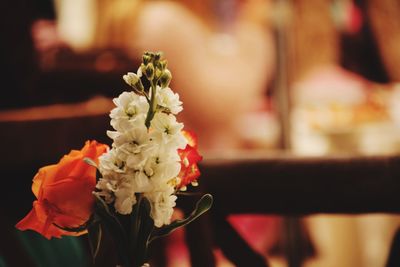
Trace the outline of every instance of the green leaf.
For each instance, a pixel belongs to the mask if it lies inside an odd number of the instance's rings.
[[[94,196],[96,201],[95,204],[96,202],[96,211],[99,210],[103,210],[111,216],[113,216],[110,211],[108,204],[96,193],[93,193]]]
[[[89,225],[89,221],[88,221],[83,224],[77,227],[64,227],[59,225],[55,223],[53,223],[53,225],[62,230],[69,232],[74,232],[76,233],[81,232],[87,229],[88,225]]]
[[[151,242],[160,237],[165,236],[171,233],[177,229],[178,228],[186,225],[193,221],[210,209],[212,205],[213,201],[213,197],[209,194],[206,194],[202,196],[202,197],[197,203],[195,208],[193,212],[186,218],[181,220],[177,220],[168,225],[162,227],[153,232],[149,242]]]
[[[137,202],[133,207],[132,213],[130,215],[130,248],[131,252],[136,250],[136,246],[138,235],[140,228],[140,216],[139,216],[142,197],[141,195],[137,195]]]
[[[141,266],[145,263],[147,255],[148,247],[149,243],[149,239],[154,227],[154,222],[150,215],[151,210],[151,206],[149,201],[147,198],[143,197],[140,202],[139,212],[138,217],[140,223],[137,235],[135,251],[135,256],[133,260],[134,264],[133,266]]]
[[[53,223],[53,225],[62,230],[69,232],[74,232],[76,233],[81,232],[87,230],[94,221],[94,216],[92,215],[86,222],[81,225],[77,227],[67,227],[61,226],[55,223]]]
[[[95,259],[99,251],[102,238],[102,228],[100,223],[94,223],[96,224],[92,224],[88,229],[88,234],[89,244],[91,252],[93,258],[93,262],[95,262]]]
[[[129,241],[127,238],[127,234],[125,230],[118,219],[113,215],[108,206],[101,197],[96,194],[94,194],[96,198],[96,212],[97,216],[101,219],[101,222],[106,229],[110,232],[116,247],[117,252],[122,265],[127,265],[128,267],[130,263],[129,254],[130,254],[129,247]]]

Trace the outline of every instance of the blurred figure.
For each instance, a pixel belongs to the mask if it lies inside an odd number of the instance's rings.
[[[305,155],[325,155],[331,153],[369,154],[370,155],[399,153],[400,147],[397,106],[398,106],[398,72],[399,68],[398,47],[400,36],[398,20],[400,9],[396,0],[356,0],[312,1],[296,1],[296,21],[294,37],[296,41],[293,58],[297,69],[293,70],[292,97],[292,135],[293,152]],[[317,216],[307,219],[319,256],[306,266],[355,266],[378,267],[384,266],[389,249],[390,241],[399,223],[399,216],[367,215],[359,217],[333,216]],[[308,50],[317,41],[318,49]]]
[[[194,129],[199,134],[200,146],[204,149],[237,149],[246,147],[246,137],[251,136],[252,127],[260,127],[257,131],[272,132],[272,141],[263,139],[256,135],[256,142],[265,146],[273,146],[273,140],[277,138],[277,131],[273,116],[267,114],[268,103],[266,97],[267,89],[270,85],[275,67],[275,48],[271,29],[266,16],[269,2],[261,0],[238,1],[151,1],[99,0],[98,5],[98,27],[94,40],[94,46],[104,46],[119,47],[126,50],[133,58],[137,58],[145,51],[163,51],[173,75],[173,86],[179,93],[184,103],[185,112],[182,113],[182,118],[188,128]],[[251,116],[254,124],[249,126],[248,115],[263,111],[262,116]],[[272,129],[265,130],[269,123]]]

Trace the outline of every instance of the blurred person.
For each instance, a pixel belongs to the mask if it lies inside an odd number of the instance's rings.
[[[296,21],[294,37],[295,41],[293,60],[297,70],[293,70],[292,97],[292,136],[294,151],[301,154],[324,155],[331,153],[384,154],[398,153],[400,146],[395,108],[398,91],[395,83],[398,79],[399,64],[397,47],[400,39],[398,17],[400,13],[400,7],[395,0],[356,0],[312,1],[296,1]],[[336,216],[317,216],[306,219],[318,251],[318,257],[306,266],[356,266],[383,267],[389,250],[390,241],[395,229],[399,227],[399,216],[366,215],[358,217]],[[318,39],[318,49],[306,50]]]
[[[271,83],[275,66],[275,51],[273,33],[266,16],[268,9],[268,1],[259,0],[239,1],[152,1],[98,0],[98,28],[94,38],[94,46],[122,47],[133,58],[137,58],[145,51],[162,51],[167,59],[173,76],[172,82],[184,103],[185,112],[182,113],[182,118],[188,128],[194,129],[199,134],[200,146],[204,149],[237,149],[246,147],[246,137],[253,135],[265,145],[274,145],[256,135],[251,127],[258,127],[258,131],[267,132],[261,125],[270,123],[272,140],[277,137],[277,131],[273,116],[268,116],[268,113],[256,113],[267,109],[268,103],[266,98],[267,90]],[[250,114],[263,114],[259,116],[252,116],[254,124],[249,126],[249,120],[243,119]]]

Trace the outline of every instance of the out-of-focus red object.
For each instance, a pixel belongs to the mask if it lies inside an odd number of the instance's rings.
[[[194,132],[184,130],[183,133],[188,142],[188,143],[185,149],[179,149],[178,152],[181,159],[181,170],[178,176],[181,180],[181,181],[178,187],[181,188],[193,182],[195,182],[200,175],[200,171],[197,165],[198,162],[202,160],[202,156],[199,153],[197,148],[198,146],[197,142],[197,138]]]
[[[281,217],[276,216],[254,215],[247,214],[245,215],[232,215],[228,217],[228,220],[238,232],[246,241],[250,246],[253,249],[262,255],[266,255],[266,254],[271,247],[274,246],[278,237],[281,221]]]

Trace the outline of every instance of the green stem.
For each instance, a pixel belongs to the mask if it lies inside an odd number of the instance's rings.
[[[151,96],[149,106],[150,104],[149,110],[147,114],[145,124],[148,129],[150,126],[151,120],[153,119],[157,105],[156,98],[156,92],[157,88],[156,84],[153,79],[153,81],[151,81]]]

